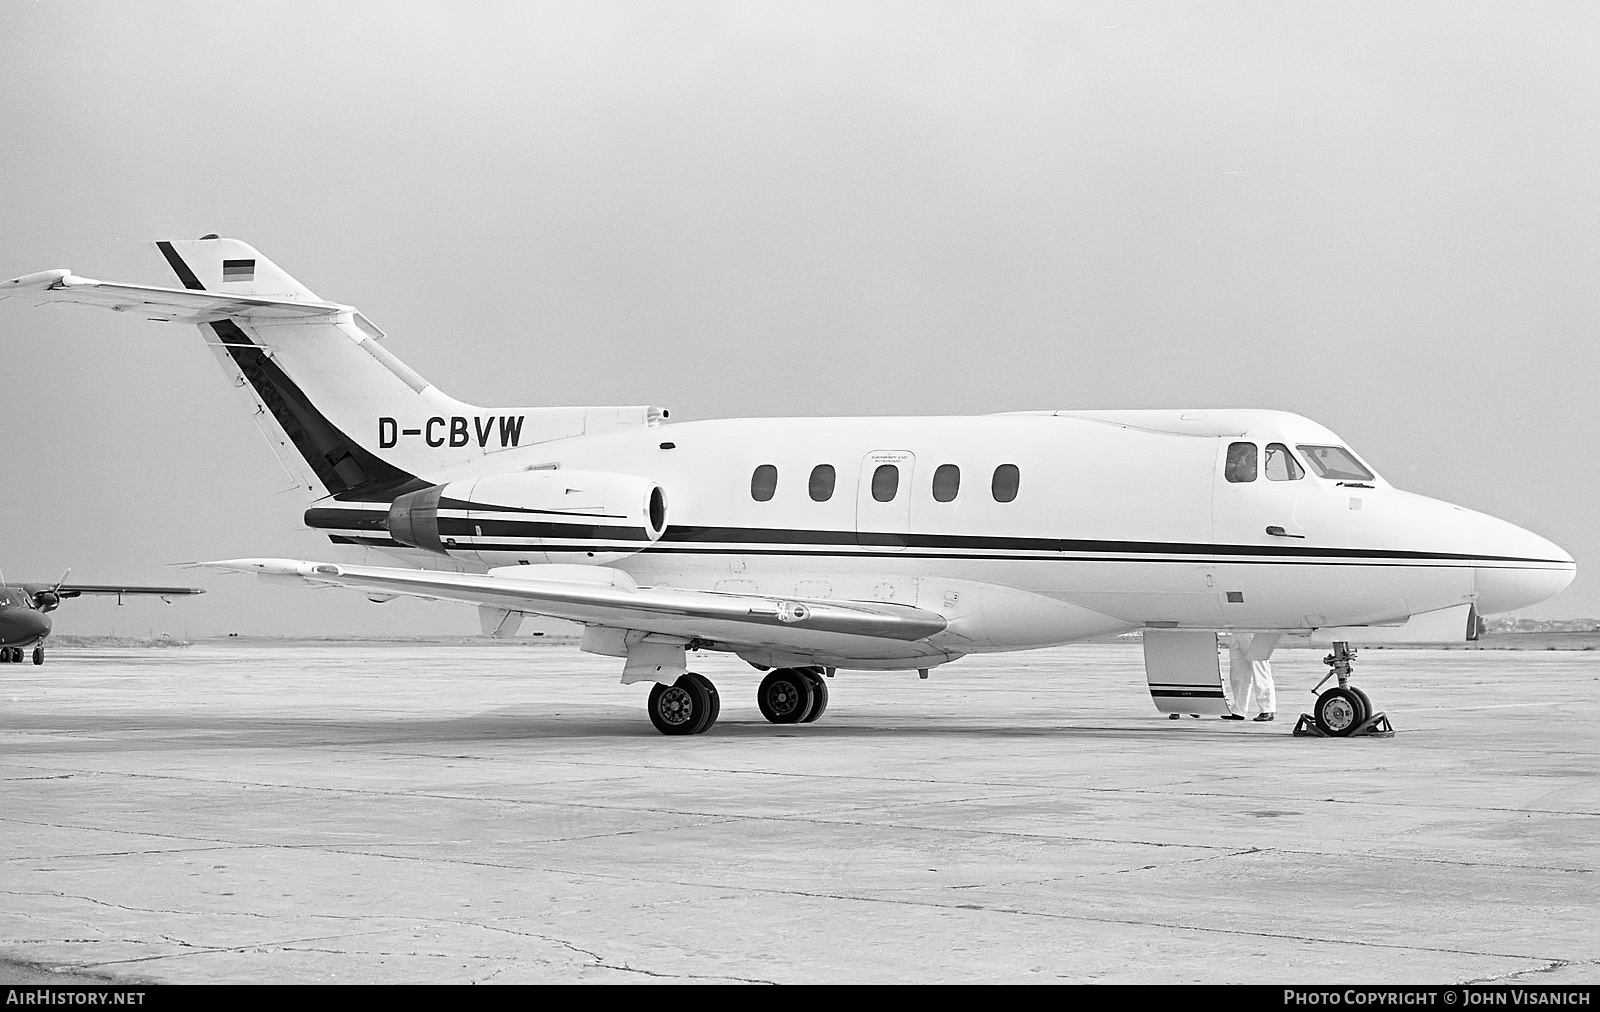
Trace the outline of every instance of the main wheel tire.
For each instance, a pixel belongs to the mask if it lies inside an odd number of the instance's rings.
[[[34,647],[32,659],[35,665],[43,665],[45,656],[43,645],[38,645]]]
[[[691,672],[687,672],[684,677],[696,680],[707,694],[709,704],[706,710],[703,724],[692,733],[703,733],[713,727],[720,716],[720,695],[712,682],[705,676]]]
[[[765,719],[774,724],[790,724],[802,722],[806,719],[814,705],[816,696],[808,673],[793,668],[782,668],[770,672],[762,681],[758,689],[758,705]]]
[[[7,661],[11,663],[21,663],[23,658],[23,652],[21,647],[13,647],[7,649]]]
[[[825,676],[815,671],[802,672],[809,678],[814,697],[812,706],[808,714],[803,718],[802,722],[809,723],[817,721],[827,709],[829,698],[829,692]]]
[[[1336,687],[1328,690],[1318,697],[1314,707],[1314,717],[1318,728],[1326,735],[1337,737],[1349,736],[1368,718],[1367,704],[1358,690]]]
[[[668,735],[690,735],[704,729],[711,710],[711,699],[698,676],[691,677],[686,673],[669,686],[657,683],[652,687],[647,704],[648,713],[652,723],[661,733]]]

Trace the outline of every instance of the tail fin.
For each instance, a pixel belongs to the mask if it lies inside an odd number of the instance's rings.
[[[317,296],[249,245],[237,240],[209,236],[200,240],[156,242],[156,246],[186,289],[307,302],[322,302]]]
[[[183,287],[179,289],[94,281],[58,269],[0,283],[0,296],[83,303],[136,312],[147,318],[197,323],[236,386],[250,390],[270,439],[305,463],[307,485],[345,501],[388,502],[400,494],[432,484],[442,475],[483,456],[554,439],[657,422],[667,413],[651,407],[481,408],[447,396],[378,345],[383,333],[352,307],[324,301],[252,247],[240,241],[209,236],[199,240],[160,242],[156,245]]]
[[[380,502],[428,484],[426,473],[459,461],[417,461],[385,444],[380,419],[423,410],[431,412],[458,405],[375,345],[382,333],[352,310],[307,318],[270,318],[241,315],[200,323],[202,331],[211,331],[215,354],[238,386],[248,385],[257,403],[257,415],[269,415],[274,425],[263,427],[270,441],[302,460],[310,475],[301,478],[338,498]],[[155,244],[186,290],[320,305],[319,297],[249,245],[236,240],[213,238]]]

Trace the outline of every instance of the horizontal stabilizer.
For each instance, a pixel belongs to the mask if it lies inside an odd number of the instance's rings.
[[[77,276],[66,270],[52,270],[0,282],[0,298],[15,298],[38,305],[64,303],[95,306],[160,321],[200,324],[230,319],[279,320],[336,318],[341,314],[361,317],[352,307],[334,303],[180,289],[102,281]],[[362,317],[358,325],[370,336],[381,336],[381,332]]]

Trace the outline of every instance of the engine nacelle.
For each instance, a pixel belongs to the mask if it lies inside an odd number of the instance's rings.
[[[389,511],[386,525],[393,539],[409,546],[455,557],[473,557],[494,566],[552,562],[603,564],[634,554],[660,538],[668,523],[665,491],[655,482],[627,474],[559,469],[499,474],[438,485],[396,498]]]

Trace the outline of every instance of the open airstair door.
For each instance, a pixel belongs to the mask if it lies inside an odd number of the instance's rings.
[[[1207,631],[1147,630],[1143,634],[1145,667],[1151,695],[1157,709],[1164,714],[1195,714],[1221,716],[1230,712],[1225,698],[1216,633]]]

